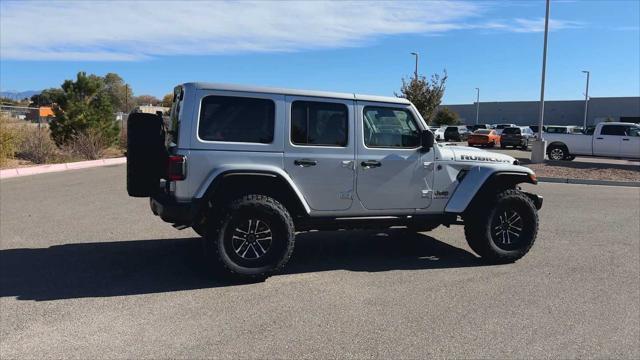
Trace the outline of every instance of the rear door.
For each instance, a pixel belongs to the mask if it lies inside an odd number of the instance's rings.
[[[325,211],[345,210],[350,209],[353,199],[355,171],[354,166],[355,152],[354,137],[354,100],[349,100],[286,96],[286,131],[284,167],[301,191],[312,210]]]
[[[431,204],[435,156],[433,147],[429,152],[423,153],[420,146],[420,132],[423,126],[409,105],[362,102],[357,101],[357,119],[358,133],[356,162],[357,174],[357,195],[363,206],[368,210],[417,209],[427,208]]]
[[[608,156],[620,156],[620,154],[622,139],[626,134],[626,128],[624,125],[610,124],[612,125],[606,124],[602,125],[600,134],[594,135],[593,140],[593,155]]]

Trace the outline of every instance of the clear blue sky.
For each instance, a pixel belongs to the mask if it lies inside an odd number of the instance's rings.
[[[420,52],[420,74],[428,74],[447,68],[449,77],[444,103],[472,103],[475,99],[475,87],[481,87],[481,101],[536,100],[539,95],[543,33],[544,1],[483,1],[374,3],[262,2],[253,3],[201,2],[177,4],[166,2],[19,2],[3,0],[1,4],[0,41],[1,51],[0,88],[4,91],[36,90],[59,86],[63,80],[73,78],[78,71],[100,74],[116,72],[131,84],[136,95],[149,94],[160,97],[182,81],[206,81],[391,95],[398,90],[401,76],[412,76],[414,60],[409,52]],[[552,0],[547,79],[547,99],[578,99],[583,97],[585,78],[581,70],[591,70],[591,96],[640,96],[640,0],[604,1],[593,0],[571,1]]]

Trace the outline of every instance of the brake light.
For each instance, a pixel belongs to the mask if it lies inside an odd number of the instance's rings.
[[[186,179],[186,158],[181,155],[172,155],[168,157],[167,168],[167,180],[172,181],[178,181]]]

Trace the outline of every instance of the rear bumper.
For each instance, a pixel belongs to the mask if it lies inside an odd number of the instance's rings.
[[[503,145],[521,145],[525,144],[526,140],[524,138],[520,139],[516,139],[501,139],[500,143]]]
[[[173,198],[164,194],[155,196],[150,199],[150,206],[153,213],[161,218],[163,221],[175,224],[190,226],[195,220],[199,211],[199,202],[195,201],[185,202],[178,202]]]

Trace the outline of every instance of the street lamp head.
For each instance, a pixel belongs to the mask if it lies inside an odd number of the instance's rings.
[[[589,72],[590,71],[583,70],[582,73],[584,73],[588,74]]]
[[[418,56],[418,53],[414,52],[411,52],[411,56],[412,55]]]

